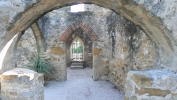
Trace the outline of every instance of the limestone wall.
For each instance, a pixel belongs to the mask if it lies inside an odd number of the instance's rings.
[[[167,0],[153,0],[147,1],[143,0],[125,1],[121,0],[109,1],[97,0],[89,1],[85,0],[87,1],[78,0],[81,2],[86,2],[93,3],[106,7],[113,9],[115,12],[119,13],[125,17],[141,27],[156,44],[158,47],[160,59],[159,58],[158,66],[172,71],[176,71],[176,67],[175,67],[177,60],[175,55],[177,54],[176,51],[176,23],[176,10],[177,4],[175,0],[165,1]],[[66,5],[67,4],[72,4],[73,2],[77,2],[79,1],[71,0],[73,1],[62,2],[58,0],[54,0],[50,3],[52,6],[48,7],[48,1],[42,0],[12,0],[14,1],[1,0],[0,3],[2,9],[0,10],[1,14],[0,19],[1,23],[1,27],[0,44],[1,44],[0,51],[4,47],[7,42],[16,34],[26,29],[35,21],[45,13],[49,11],[58,7],[62,7]],[[102,16],[101,12],[96,14]],[[23,14],[28,11],[28,14]],[[10,63],[10,61],[6,62],[4,63]],[[19,22],[15,25],[13,25],[17,22]],[[33,5],[37,5],[38,6],[33,6]],[[23,17],[22,19],[22,15],[24,15]],[[41,2],[43,3],[38,3]],[[11,28],[14,27],[13,29]]]
[[[104,47],[103,48],[100,42],[94,42],[93,45],[93,80],[108,80],[109,78],[108,79],[109,69],[109,59],[108,57],[104,57],[107,52],[107,54],[110,53],[109,50],[105,50]]]
[[[1,83],[1,99],[4,100],[44,100],[44,85],[43,87],[44,82],[44,78],[43,74],[40,74],[28,69],[18,68],[11,70],[6,72],[2,74]]]
[[[21,68],[27,67],[28,62],[29,64],[29,60],[32,56],[33,58],[33,55],[37,53],[37,49],[36,40],[30,27],[29,29],[25,31],[25,32],[22,36],[17,45],[14,56],[16,57],[14,57],[16,60],[16,67]]]
[[[113,41],[112,39],[112,49],[111,54],[112,52],[112,56],[109,60],[109,71],[110,69],[109,77],[110,81],[114,83],[115,85],[121,87],[119,88],[124,89],[125,80],[127,73],[128,72],[132,70],[143,70],[147,69],[156,68],[158,51],[155,51],[156,47],[153,43],[141,29],[137,26],[131,22],[119,15],[117,15],[113,13],[110,17],[109,19],[110,29],[113,27],[115,27],[110,30],[110,34],[115,37]],[[115,23],[116,21],[116,25]]]
[[[80,36],[83,40],[85,45],[85,53],[89,52],[92,56],[88,57],[88,53],[84,55],[85,59],[89,66],[92,66],[93,61],[94,80],[102,79],[107,80],[108,79],[116,85],[124,89],[124,84],[126,75],[128,71],[135,70],[142,70],[146,69],[155,68],[159,60],[157,60],[159,56],[158,57],[159,52],[157,47],[147,35],[142,31],[140,27],[137,26],[123,17],[115,13],[110,10],[106,9],[93,5],[86,5],[88,11],[84,12],[74,13],[68,11],[70,7],[65,7],[61,9],[52,11],[39,20],[38,22],[45,39],[46,47],[46,55],[51,65],[58,69],[59,74],[55,76],[55,80],[59,76],[66,76],[65,64],[70,65],[70,44],[76,35]],[[92,44],[91,40],[86,33],[82,30],[76,31],[74,35],[70,37],[66,43],[66,47],[60,46],[60,40],[59,40],[61,36],[68,27],[69,25],[76,24],[77,21],[81,21],[88,24],[98,36],[100,40],[95,42]],[[21,55],[21,57],[27,58],[30,53]],[[31,50],[31,46],[22,46],[23,48]],[[27,60],[18,59],[18,63],[22,63]],[[28,37],[24,35],[27,38],[31,41],[35,41]],[[24,40],[24,44],[29,43],[31,42],[25,42]],[[20,49],[17,49],[17,52],[20,51]],[[64,74],[62,75],[62,71]],[[62,47],[64,50],[63,52]],[[24,33],[27,34],[29,33]],[[20,48],[22,47],[17,47]],[[23,65],[25,64],[20,64]],[[93,56],[93,60],[92,59]]]
[[[47,49],[46,54],[50,59],[51,62],[55,62],[54,65],[58,65],[66,66],[65,60],[67,52],[63,53],[66,49],[65,50],[65,45],[59,43],[59,38],[69,25],[76,22],[81,20],[85,22],[91,26],[100,39],[99,43],[94,43],[93,54],[95,54],[95,58],[96,64],[93,59],[93,65],[95,64],[97,72],[99,73],[97,77],[99,79],[108,79],[108,72],[110,81],[124,89],[125,78],[128,71],[133,70],[142,70],[154,68],[169,70],[175,72],[177,71],[176,63],[177,65],[177,40],[177,34],[176,19],[177,15],[176,10],[177,5],[176,0],[108,0],[71,0],[63,2],[62,0],[13,0],[9,1],[5,0],[1,0],[0,3],[1,8],[0,11],[1,15],[0,16],[0,50],[2,50],[6,43],[14,36],[22,31],[27,29],[33,23],[39,18],[39,24],[45,38],[45,44]],[[92,5],[87,7],[87,12],[77,13],[78,14],[71,13],[67,7],[59,10],[55,10],[42,17],[46,13],[51,10],[65,6],[68,4],[79,3],[77,2],[81,2],[94,3],[106,7],[113,9],[115,12],[120,14],[126,18],[132,22],[130,22],[109,10],[101,8]],[[13,61],[14,47],[10,47],[5,59],[0,67],[8,67],[1,70],[1,72],[12,68],[16,66]],[[21,62],[18,62],[17,65],[25,65],[28,54],[23,51],[22,53],[27,54],[27,56],[22,55],[17,57]],[[59,48],[62,51],[53,52]],[[20,46],[16,49],[20,51]],[[23,46],[21,50],[25,50]],[[29,47],[25,48],[30,50]],[[101,75],[100,72],[104,72]],[[108,64],[110,66],[107,68]],[[33,42],[32,38],[30,38]]]
[[[174,73],[162,70],[150,70],[146,71],[132,71],[128,72],[128,73],[125,84],[125,100],[145,100],[143,99],[150,100],[176,100],[177,98],[177,93],[176,88],[177,90],[177,83],[176,85],[177,79],[177,75]]]
[[[57,45],[57,43],[61,40],[59,40],[61,36],[70,25],[75,24],[78,22],[80,22],[88,24],[98,36],[100,40],[100,42],[99,44],[102,49],[103,52],[101,56],[100,55],[100,59],[108,59],[109,57],[109,35],[107,31],[107,26],[106,19],[108,15],[109,15],[111,11],[107,9],[102,9],[104,8],[97,7],[97,11],[96,9],[94,13],[93,10],[86,11],[84,12],[80,12],[76,13],[70,12],[70,7],[64,7],[64,8],[52,11],[45,16],[49,18],[48,19],[46,22],[48,24],[45,24],[47,28],[45,28],[46,33],[47,49],[48,50],[50,50],[51,47]],[[84,59],[85,59],[84,62],[89,65],[86,66],[92,66],[94,67],[92,64],[92,56],[93,58],[92,49],[92,44],[91,40],[87,34],[87,33],[82,30],[80,30],[84,32],[82,36],[80,37],[83,39],[84,43],[84,52],[85,50]],[[70,43],[75,36],[79,35],[76,30],[74,35],[69,38],[66,44],[67,44],[67,59],[68,57],[70,52],[68,52],[69,50],[68,51],[70,44]],[[99,61],[96,67],[100,67],[100,70],[104,70],[105,64],[101,62],[99,64]],[[97,79],[102,79],[100,78],[102,75],[105,76],[104,73],[100,74],[101,76]],[[92,6],[95,7],[93,5],[90,5],[90,9]],[[107,64],[106,66],[108,67]],[[101,78],[104,79],[106,78]],[[67,61],[69,61],[68,59]],[[59,64],[58,66],[60,66]],[[97,73],[99,73],[98,71]],[[108,53],[105,53],[106,52]]]
[[[87,33],[82,30],[77,30],[68,40],[65,45],[65,47],[61,46],[58,46],[63,43],[60,43],[60,38],[61,36],[70,25],[75,24],[79,21],[88,24],[99,37],[100,41],[100,42],[96,44],[99,44],[99,48],[102,48],[102,52],[101,55],[98,60],[102,60],[101,61],[100,63],[99,61],[96,67],[100,67],[100,70],[104,70],[105,66],[107,69],[107,74],[101,73],[98,79],[109,79],[105,77],[109,76],[108,75],[108,61],[110,53],[109,51],[110,47],[109,42],[109,35],[107,29],[108,26],[106,20],[107,16],[113,11],[111,11],[107,9],[104,9],[94,5],[85,6],[89,8],[88,10],[84,12],[74,13],[70,12],[70,7],[66,7],[56,10],[53,11],[47,14],[38,21],[41,31],[43,34],[45,42],[46,48],[45,57],[46,55],[47,60],[51,65],[57,69],[58,69],[58,71],[55,76],[55,80],[59,76],[65,76],[66,79],[66,69],[65,71],[66,64],[65,66],[66,62],[68,67],[70,64],[70,44],[74,38],[75,36],[79,36],[83,39],[84,45],[84,65],[93,67],[93,59],[92,46],[92,42],[90,38]],[[16,51],[17,61],[17,65],[18,67],[26,65],[28,61],[28,56],[37,51],[33,50],[36,49],[36,45],[32,44],[35,43],[34,36],[32,36],[32,32],[29,28],[25,33],[20,41]],[[106,62],[102,59],[106,59],[107,64],[101,62]],[[104,77],[105,78],[101,78],[102,74]],[[31,42],[27,42],[28,39]],[[63,47],[64,51],[62,49]],[[28,51],[32,52],[30,53]],[[99,73],[99,71],[96,72]],[[96,9],[98,10],[93,10]],[[81,31],[83,32],[78,32]],[[25,52],[27,53],[22,53]],[[66,60],[67,62],[64,61]],[[61,79],[60,77],[59,80]]]

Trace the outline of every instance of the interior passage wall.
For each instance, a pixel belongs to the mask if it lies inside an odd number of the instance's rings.
[[[121,0],[109,0],[111,1],[95,0],[91,1],[87,0],[74,0],[63,2],[59,0],[53,0],[53,2],[49,3],[48,4],[46,0],[12,0],[14,1],[1,0],[0,3],[1,8],[0,11],[1,12],[0,19],[1,23],[0,24],[0,41],[1,39],[0,43],[1,45],[0,50],[2,50],[6,43],[17,33],[21,31],[26,29],[34,20],[38,19],[39,16],[43,16],[41,14],[45,13],[53,8],[65,6],[67,4],[69,4],[81,2],[96,3],[109,8],[114,9],[115,12],[119,13],[133,22],[141,26],[150,36],[159,47],[160,53],[158,54],[162,57],[160,57],[160,61],[158,62],[158,66],[168,70],[176,72],[177,70],[176,66],[177,60],[176,56],[177,54],[176,37],[177,39],[177,28],[175,23],[177,22],[176,17],[177,16],[176,9],[177,5],[176,0],[169,0],[171,1],[163,0],[148,0],[150,1],[140,0],[127,1]],[[54,5],[49,7],[49,4]],[[40,7],[36,10],[35,7]],[[23,18],[20,16],[24,15],[24,17]],[[10,29],[14,27],[12,30]],[[10,59],[9,62],[5,62],[10,63]],[[32,6],[35,5],[37,6]]]
[[[119,15],[117,15],[113,13],[110,17],[109,20],[110,27],[109,25],[109,27],[111,34],[114,34],[114,38],[112,42],[116,42],[114,43],[112,43],[114,47],[112,52],[114,53],[114,54],[110,60],[109,64],[110,74],[109,72],[109,77],[110,81],[114,83],[115,85],[121,87],[119,88],[124,89],[125,81],[126,75],[127,77],[127,72],[131,71],[132,70],[144,70],[158,67],[156,65],[157,61],[158,49],[155,45],[141,29],[137,26],[131,22]]]
[[[37,49],[36,40],[34,36],[31,28],[29,28],[29,29],[25,31],[25,32],[22,36],[18,43],[16,48],[14,57],[16,60],[16,67],[20,68],[27,67],[27,63],[28,64],[30,59],[34,57],[35,54],[37,54]]]
[[[84,38],[85,35],[81,36],[85,42],[85,44],[89,44],[89,46],[85,45],[85,51],[89,51],[89,54],[93,50],[92,54],[95,60],[93,66],[95,66],[95,76],[96,76],[95,80],[101,79],[108,80],[108,79],[115,84],[123,89],[124,85],[124,81],[126,76],[126,73],[131,70],[139,70],[148,69],[156,67],[158,55],[158,49],[152,41],[148,37],[140,28],[123,17],[117,14],[110,10],[93,5],[87,5],[88,9],[84,12],[73,13],[69,11],[69,7],[65,7],[51,12],[41,18],[38,22],[44,36],[46,44],[46,55],[52,66],[58,68],[65,65],[65,56],[69,66],[70,57],[69,44],[76,35],[79,35],[76,30],[76,34],[70,37],[66,46],[65,50],[61,49],[64,47],[59,46],[60,44],[59,39],[60,37],[68,27],[70,25],[74,24],[79,21],[89,24],[94,31],[99,37],[100,41],[95,43],[92,49],[89,38]],[[30,49],[29,45],[26,49]],[[65,69],[61,69],[60,68],[61,72]],[[23,55],[24,58],[27,55]]]
[[[60,41],[60,37],[70,25],[74,24],[78,22],[82,22],[88,24],[98,36],[100,40],[98,44],[99,44],[99,48],[102,48],[99,59],[101,61],[100,63],[98,62],[97,66],[100,70],[100,71],[96,73],[100,73],[98,79],[108,79],[108,74],[109,70],[108,65],[108,61],[110,54],[110,41],[107,26],[108,28],[108,25],[106,21],[108,16],[110,15],[112,11],[107,9],[103,8],[93,5],[87,5],[88,9],[84,12],[82,12],[74,13],[70,12],[70,7],[66,7],[56,10],[53,11],[47,14],[40,19],[38,21],[41,31],[44,37],[45,43],[46,51],[44,54],[45,59],[49,61],[52,66],[58,69],[58,72],[55,74],[60,73],[66,69],[59,67],[65,67],[66,62],[65,62],[69,57],[70,52],[69,51],[69,47],[68,43],[72,41],[73,37],[77,35],[77,30],[75,35],[71,36],[66,44],[66,48],[63,47],[65,46],[59,46],[61,45]],[[22,39],[19,44],[27,44],[27,45],[19,45],[18,48],[17,53],[19,49],[18,64],[18,66],[22,66],[26,65],[28,59],[27,59],[29,54],[30,55],[35,52],[34,50],[27,54],[20,53],[21,49],[20,50],[21,46],[22,46],[23,50],[30,50],[30,48],[35,46],[27,43],[26,40],[29,40],[34,42],[35,40],[30,37],[24,35]],[[85,66],[93,66],[92,61],[92,54],[93,56],[92,49],[92,42],[89,38],[87,34],[82,30],[80,31],[83,31],[83,35],[79,36],[84,40],[85,43],[84,50],[86,54],[84,54],[84,58],[86,61]],[[25,34],[29,34],[27,30]],[[56,79],[58,75],[55,76]],[[107,62],[105,63],[101,63],[103,62]],[[20,43],[23,42],[25,43]]]
[[[103,8],[93,5],[88,5],[86,6],[90,8],[86,10],[87,11],[74,13],[75,12],[70,12],[70,7],[66,7],[56,10],[52,11],[45,16],[49,18],[48,19],[46,22],[46,26],[45,31],[47,32],[46,36],[47,46],[47,51],[50,51],[52,47],[53,47],[58,44],[60,37],[70,25],[77,24],[75,23],[80,22],[88,24],[98,36],[100,40],[100,48],[102,48],[102,50],[100,54],[102,54],[99,59],[101,60],[100,64],[98,61],[97,63],[99,64],[95,67],[97,67],[101,70],[100,71],[96,73],[100,73],[98,79],[108,79],[108,70],[104,70],[107,69],[108,69],[108,64],[103,63],[101,63],[107,61],[104,59],[109,59],[109,55],[110,55],[109,51],[110,47],[109,42],[109,35],[107,30],[108,24],[107,26],[106,20],[109,15],[113,11]],[[88,54],[83,56],[93,55],[92,53],[92,49],[90,41],[91,40],[87,38],[89,37],[83,37],[83,40],[86,42],[83,44],[86,44],[84,50]],[[88,66],[92,66],[92,63],[88,63],[93,59],[90,57],[85,57],[83,58],[87,60],[86,66],[88,64]],[[69,57],[69,47],[67,47],[67,52],[66,54],[68,59]],[[68,40],[69,41],[71,41],[73,37],[71,36]],[[77,34],[73,35],[73,36],[77,36],[75,35]],[[60,65],[58,64],[58,66],[62,66]],[[85,35],[83,36],[88,36],[86,35]],[[89,44],[88,46],[86,45]]]

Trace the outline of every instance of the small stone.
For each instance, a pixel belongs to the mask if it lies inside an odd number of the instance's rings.
[[[65,54],[65,50],[63,48],[59,47],[52,47],[51,50],[51,52],[49,53],[54,54],[61,55]]]
[[[134,74],[133,73],[132,78],[137,85],[143,87],[148,86],[152,86],[151,79],[144,75],[140,74]]]
[[[125,45],[123,48],[123,52],[127,52],[128,50],[128,49]]]
[[[172,94],[172,98],[173,100],[177,100],[177,94]]]
[[[135,87],[135,92],[139,95],[148,94],[150,96],[160,96],[164,97],[169,94],[170,94],[170,91],[168,90],[164,90],[153,88],[143,88],[139,90],[136,88]]]
[[[102,50],[101,48],[94,48],[93,51],[94,56],[95,55],[99,55]]]

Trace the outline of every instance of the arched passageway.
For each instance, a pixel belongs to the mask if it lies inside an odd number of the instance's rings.
[[[70,60],[66,60],[67,66],[71,66],[72,69],[77,67],[78,69],[80,65],[80,69],[81,68],[88,66],[93,67],[93,73],[96,73],[99,71],[94,69],[98,67],[98,65],[95,65],[93,59],[95,59],[95,55],[93,55],[93,53],[92,49],[95,48],[92,44],[94,42],[99,42],[99,40],[100,40],[98,36],[94,31],[90,25],[80,20],[74,23],[73,23],[66,28],[66,29],[61,35],[59,39],[60,42],[64,42],[66,44],[66,48],[64,49],[68,50],[66,54],[66,56],[69,56],[66,58]],[[78,49],[78,43],[76,42],[75,44],[74,40],[78,38],[79,40],[80,38],[82,44],[80,45],[83,45],[83,48],[81,48],[82,52],[81,54],[72,54],[75,52],[73,48]],[[99,79],[97,75],[95,74],[93,76],[94,81],[95,80]],[[73,58],[77,58],[75,59],[73,59]],[[73,44],[74,42],[74,46]],[[86,47],[88,48],[85,48]]]
[[[77,36],[73,39],[73,40],[70,46],[70,51],[71,57],[70,55],[71,61],[84,61],[83,57],[84,58],[83,56],[85,55],[83,55],[84,53],[84,44],[82,40],[82,39]]]
[[[140,1],[124,1],[120,0],[112,1],[92,0],[86,1],[88,0],[72,0],[68,1],[52,0],[53,1],[45,0],[40,0],[42,1],[38,1],[32,6],[29,5],[26,9],[29,9],[23,11],[19,14],[16,15],[16,19],[14,19],[13,23],[9,25],[8,29],[5,34],[2,35],[0,43],[1,45],[0,50],[2,50],[5,45],[13,36],[19,32],[21,32],[26,29],[35,22],[35,21],[48,12],[58,8],[60,8],[67,5],[71,5],[77,3],[90,3],[98,5],[114,10],[115,12],[120,14],[137,25],[141,27],[141,28],[146,34],[155,44],[156,45],[156,49],[159,53],[158,59],[159,59],[160,64],[159,62],[156,67],[162,67],[172,71],[176,71],[177,69],[173,67],[176,63],[176,57],[173,55],[177,54],[173,51],[176,51],[175,41],[175,29],[173,24],[167,24],[167,17],[163,17],[164,16],[168,15],[168,13],[162,13],[157,4],[164,4],[165,10],[168,10],[169,6],[165,7],[165,3],[167,5],[169,4],[165,1],[163,2],[159,1],[151,5],[146,6],[146,2]],[[174,18],[175,14],[172,16],[170,16],[170,21],[171,23]],[[164,18],[164,22],[161,20]],[[171,67],[165,67],[167,66],[173,66]],[[175,1],[171,1],[170,3],[174,2]],[[173,36],[169,34],[173,34],[174,36]],[[168,30],[171,29],[172,31]],[[163,63],[163,65],[161,64],[160,63]],[[153,9],[148,9],[151,8]],[[170,12],[172,11],[171,9]]]
[[[67,28],[61,36],[59,40],[63,42],[67,42],[68,40],[76,30],[80,29],[87,33],[87,34],[90,38],[92,41],[92,42],[95,41],[99,41],[99,37],[98,36],[89,25],[81,21],[76,21],[78,22],[74,23]]]
[[[172,32],[168,30],[170,25],[164,24],[161,18],[157,17],[158,16],[153,14],[144,8],[147,8],[143,6],[137,1],[124,1],[120,0],[112,1],[90,0],[92,1],[82,0],[72,0],[63,2],[59,0],[52,0],[54,1],[46,0],[42,0],[32,6],[15,20],[15,22],[11,24],[11,26],[3,36],[0,42],[3,46],[0,49],[1,50],[6,43],[16,34],[21,32],[29,27],[29,26],[46,13],[54,9],[80,2],[85,3],[91,3],[95,4],[112,9],[117,13],[120,13],[123,17],[119,17],[119,18],[123,20],[121,24],[121,28],[115,25],[114,18],[115,18],[114,13],[110,14],[111,15],[107,17],[108,23],[111,19],[111,22],[106,24],[111,27],[107,29],[109,35],[104,36],[98,35],[98,37],[102,39],[99,40],[101,41],[93,42],[93,54],[95,57],[94,62],[96,62],[94,66],[98,66],[100,67],[95,67],[98,72],[103,74],[94,73],[94,76],[96,76],[96,79],[105,79],[109,78],[115,85],[119,86],[124,90],[124,85],[127,72],[131,70],[140,70],[156,68],[159,69],[165,69],[176,72],[177,70],[175,66],[176,62],[176,54],[175,37],[168,35]],[[65,64],[59,58],[65,59],[64,53],[66,54],[64,41],[68,39],[71,34],[66,35],[61,37],[63,37],[58,45],[51,45],[49,52],[53,55],[52,61],[59,62],[64,65]],[[106,44],[102,45],[101,42],[108,42],[111,44]],[[68,30],[72,33],[74,28],[72,27]],[[108,38],[105,39],[106,36],[110,37],[110,42]],[[102,49],[104,45],[107,49]],[[88,32],[93,33],[90,29]],[[120,53],[120,56],[115,55]],[[102,66],[104,70],[100,70],[103,69],[99,66]],[[125,43],[118,42],[118,40]],[[172,29],[172,30],[174,34],[174,29]],[[119,34],[113,34],[115,33],[121,33]],[[102,14],[97,14],[100,16]],[[121,49],[117,47],[122,47]],[[98,64],[103,64],[103,66]],[[132,22],[126,21],[129,20]],[[125,17],[126,19],[122,18]]]
[[[54,9],[59,8],[63,6],[80,2],[87,3],[91,3],[95,4],[109,8],[113,10],[117,13],[119,13],[126,18],[138,25],[142,27],[144,30],[151,38],[157,45],[163,48],[168,51],[174,51],[171,40],[169,38],[166,34],[165,31],[165,25],[163,28],[163,24],[158,17],[148,15],[148,13],[150,13],[140,6],[138,6],[135,2],[123,1],[122,0],[112,1],[92,0],[74,0],[68,1],[52,0],[53,1],[47,0],[41,0],[41,1],[35,4],[26,11],[19,17],[9,31],[3,37],[1,41],[1,44],[4,45],[16,34],[26,29],[33,23],[42,16],[48,12]],[[3,47],[1,47],[0,49],[1,51]]]

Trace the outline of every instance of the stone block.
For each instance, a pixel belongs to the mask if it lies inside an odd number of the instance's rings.
[[[133,74],[132,77],[133,80],[137,85],[142,87],[143,86],[151,86],[152,85],[151,81],[152,80],[144,75],[140,74]]]
[[[163,70],[148,70],[144,71],[132,71],[128,72],[125,83],[125,97],[127,100],[131,100],[133,96],[134,97],[138,98],[135,100],[176,100],[177,96],[176,97],[177,91],[176,92],[177,84],[176,86],[177,80],[177,74],[175,74],[175,73]]]
[[[128,49],[125,45],[123,48],[123,52],[127,52],[128,50]]]
[[[177,100],[177,94],[172,94],[172,98],[173,100]]]
[[[58,58],[52,58],[52,61],[60,61],[60,59]]]
[[[93,48],[93,54],[95,55],[99,55],[102,50],[101,48]]]
[[[22,68],[16,68],[6,72],[5,71],[2,75],[1,82],[1,91],[2,99],[5,100],[43,100],[44,98],[44,88],[43,86],[44,82],[44,78],[43,74],[40,74],[31,70]]]
[[[65,54],[65,50],[63,48],[59,47],[52,47],[50,52],[51,54],[64,55]]]
[[[135,92],[139,95],[148,94],[150,96],[160,96],[164,97],[169,94],[172,93],[168,90],[164,90],[153,88],[143,88],[139,90],[140,89],[135,88]]]

